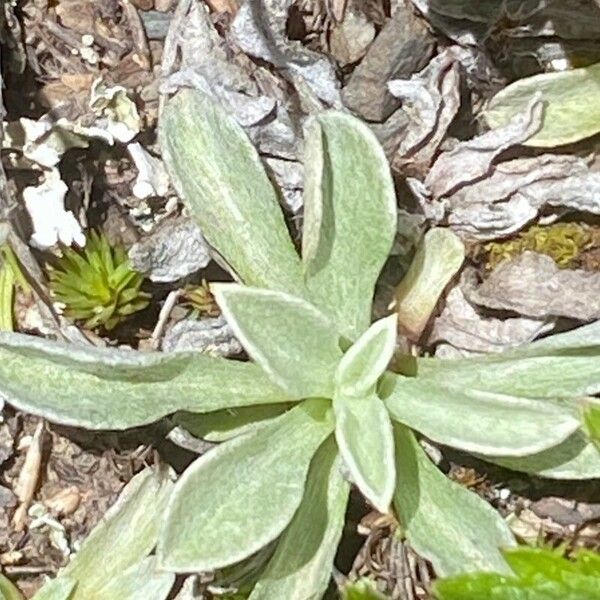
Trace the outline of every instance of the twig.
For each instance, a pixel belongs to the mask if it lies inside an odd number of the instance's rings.
[[[158,349],[160,345],[160,342],[170,315],[178,300],[181,295],[181,290],[175,290],[170,292],[166,299],[164,304],[161,309],[159,315],[158,320],[150,338],[150,346],[154,349]]]

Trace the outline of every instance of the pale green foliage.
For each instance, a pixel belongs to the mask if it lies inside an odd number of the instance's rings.
[[[389,597],[379,592],[374,582],[365,577],[355,582],[349,583],[344,586],[341,591],[341,600],[389,600]]]
[[[434,228],[427,232],[419,244],[412,263],[407,273],[397,288],[395,294],[398,316],[399,329],[412,340],[418,340],[427,324],[443,290],[460,268],[464,260],[465,252],[464,246],[460,239],[449,229]]]
[[[600,62],[590,66],[567,71],[541,74],[519,80],[504,88],[493,97],[484,113],[487,123],[492,127],[499,127],[507,124],[515,115],[523,113],[533,97],[538,93],[545,104],[543,123],[540,131],[526,141],[525,144],[542,147],[551,147],[574,142],[592,136],[600,131],[600,105],[598,98],[600,87]]]
[[[56,421],[95,428],[121,428],[147,423],[179,410],[176,421],[206,438],[225,441],[196,460],[178,480],[164,514],[157,550],[159,566],[173,572],[219,570],[219,576],[255,583],[253,598],[319,598],[325,588],[343,521],[349,489],[340,472],[340,462],[362,493],[381,511],[389,510],[392,499],[407,537],[445,575],[469,568],[504,570],[505,564],[498,548],[515,543],[503,520],[484,501],[450,481],[429,462],[412,432],[399,424],[394,435],[392,418],[438,441],[483,454],[489,460],[521,460],[532,470],[542,454],[561,449],[561,458],[543,463],[544,472],[577,470],[583,479],[597,470],[588,446],[563,449],[583,435],[578,399],[600,389],[600,325],[590,325],[503,355],[454,362],[412,358],[411,377],[385,373],[395,348],[395,317],[370,324],[374,285],[394,238],[396,215],[392,182],[384,155],[369,129],[348,115],[328,111],[315,117],[307,127],[305,223],[302,262],[296,253],[272,188],[257,154],[240,127],[206,96],[186,89],[166,104],[161,130],[164,155],[177,187],[206,237],[243,283],[213,286],[217,302],[252,361],[245,363],[190,353],[168,355],[79,348],[11,334],[0,335],[0,391],[12,404]],[[418,335],[445,285],[462,264],[464,247],[443,230],[426,235],[413,282],[423,306],[414,314],[413,334]],[[411,298],[412,288],[405,283],[404,297]]]

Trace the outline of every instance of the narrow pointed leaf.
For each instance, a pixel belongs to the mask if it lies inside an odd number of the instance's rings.
[[[572,480],[595,479],[600,477],[600,450],[590,441],[586,437],[582,431],[577,431],[560,444],[536,454],[519,457],[491,457],[481,456],[482,459],[516,471],[520,471],[551,479]]]
[[[391,249],[396,229],[396,204],[394,187],[386,157],[375,136],[365,124],[346,114],[331,111],[321,114],[310,121],[306,130],[307,147],[305,158],[305,174],[303,256],[308,285],[316,302],[336,318],[340,331],[353,340],[369,327],[371,316],[371,307],[375,283]]]
[[[339,449],[352,478],[362,493],[373,505],[376,509],[383,513],[387,512],[393,495],[395,482],[394,445],[391,421],[385,406],[378,396],[374,393],[363,397],[346,396],[338,394],[334,395],[334,408],[336,419],[335,433]]]
[[[212,288],[217,302],[229,324],[249,355],[261,366],[266,373],[294,399],[320,396],[331,397],[335,369],[342,355],[338,342],[339,336],[334,323],[316,308],[302,299],[279,292],[245,287],[234,284],[214,284]]]
[[[501,127],[510,121],[515,115],[523,113],[534,95],[540,94],[545,104],[544,119],[540,130],[524,144],[541,147],[552,147],[574,142],[594,135],[600,131],[600,105],[597,101],[600,84],[600,62],[586,67],[561,72],[545,73],[521,79],[504,88],[493,97],[483,114],[486,121],[492,127]]]
[[[414,258],[406,275],[397,288],[395,293],[399,330],[415,341],[419,339],[429,320],[444,289],[460,268],[464,260],[465,250],[463,243],[451,230],[443,228],[434,228],[427,232],[419,244]]]
[[[225,259],[241,279],[248,285],[280,290],[302,295],[304,290],[301,264],[288,233],[276,193],[269,180],[257,152],[242,129],[230,114],[205,94],[187,89],[181,91],[165,105],[160,126],[160,136],[163,155],[174,184],[208,241]]]
[[[130,568],[138,568],[139,563],[149,554],[156,544],[160,524],[163,519],[166,505],[174,485],[168,471],[156,471],[148,468],[133,478],[124,489],[116,503],[107,512],[103,518],[86,539],[79,551],[61,573],[60,577],[65,577],[78,581],[71,600],[89,600],[96,597],[108,600],[111,596],[105,594],[96,596],[109,581],[123,574]],[[127,594],[111,597],[130,598]]]
[[[336,385],[346,395],[364,396],[373,387],[388,365],[393,355],[395,348],[397,319],[395,314],[376,322],[350,347],[341,360],[336,371]]]
[[[301,505],[279,540],[274,554],[248,600],[271,600],[277,598],[288,600],[304,600],[308,598],[321,598],[329,583],[333,562],[344,525],[345,512],[349,494],[349,484],[345,482],[341,474],[339,458],[334,440],[331,436],[321,447],[313,458],[307,480],[306,489]]]
[[[585,426],[585,430],[589,438],[596,446],[600,451],[600,402],[590,398],[588,403],[583,408],[583,417]]]
[[[402,527],[408,540],[417,552],[432,562],[437,575],[444,576],[467,571],[494,570],[503,573],[510,572],[499,549],[515,545],[514,538],[507,525],[494,509],[475,494],[448,479],[431,462],[420,446],[412,432],[403,426],[395,425],[394,430],[396,454],[397,481],[394,502]]]
[[[281,416],[246,434],[224,443],[202,456],[186,470],[178,482],[166,513],[158,550],[159,561],[164,569],[176,572],[209,571],[231,565],[248,557],[276,538],[290,522],[301,502],[311,459],[319,446],[332,430],[328,401],[312,400],[304,402]]]
[[[417,372],[419,377],[453,386],[471,388],[489,392],[534,398],[578,397],[600,393],[600,321],[564,333],[552,336],[510,351],[478,358],[453,360],[417,359]]]
[[[567,402],[531,399],[471,390],[415,378],[408,378],[390,375],[386,381],[385,402],[392,418],[424,434],[437,442],[472,452],[495,456],[522,456],[536,453],[560,444],[580,427],[576,409]]]
[[[258,366],[252,364],[213,357],[196,352],[176,353],[146,353],[70,345],[20,334],[0,333],[0,396],[20,409],[60,423],[97,429],[123,429],[149,423],[178,410],[208,412],[228,407],[281,402],[288,399],[283,391],[271,382]]]
[[[15,585],[6,577],[0,573],[0,600],[24,600],[23,596]]]

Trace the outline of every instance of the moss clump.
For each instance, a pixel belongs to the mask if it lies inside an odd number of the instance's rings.
[[[494,242],[484,245],[487,256],[486,267],[491,270],[503,261],[512,259],[527,250],[532,251],[550,256],[560,268],[569,268],[575,265],[582,252],[589,248],[594,243],[594,237],[592,229],[585,225],[574,223],[558,223],[548,226],[534,225],[514,238],[503,242]]]
[[[111,246],[105,236],[91,231],[82,250],[76,250],[67,247],[62,249],[62,256],[56,259],[55,263],[48,267],[51,291],[54,299],[63,305],[63,314],[70,319],[83,322],[84,326],[92,329],[103,328],[109,331],[128,316],[145,308],[149,302],[150,295],[139,290],[145,277],[132,268],[125,249],[120,246]]]

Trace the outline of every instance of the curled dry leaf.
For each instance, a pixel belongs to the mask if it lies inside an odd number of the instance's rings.
[[[600,305],[598,301],[600,294],[600,273],[577,270],[560,269],[550,257],[527,251],[514,260],[502,262],[481,285],[466,292],[467,298],[479,305],[494,309],[511,311],[534,318],[543,318],[561,316],[586,321],[600,319]]]
[[[397,3],[395,14],[384,27],[370,47],[361,63],[356,67],[343,91],[343,99],[346,106],[367,120],[379,122],[389,117],[400,104],[400,99],[393,96],[387,88],[388,81],[395,78],[408,77],[425,66],[434,48],[435,40],[428,29],[424,20],[417,16],[407,0],[402,0]]]

